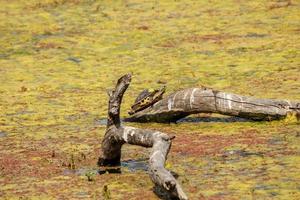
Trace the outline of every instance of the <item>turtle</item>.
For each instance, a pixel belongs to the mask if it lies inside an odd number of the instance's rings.
[[[133,115],[134,114],[151,106],[157,102],[162,99],[164,93],[166,88],[165,86],[164,86],[159,89],[152,90],[145,89],[139,94],[134,103],[131,107],[131,109],[128,113],[129,115]]]

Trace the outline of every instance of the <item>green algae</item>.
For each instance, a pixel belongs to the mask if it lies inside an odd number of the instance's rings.
[[[8,1],[2,0],[0,11],[0,132],[5,132],[6,136],[0,138],[0,177],[0,196],[7,199],[17,199],[21,198],[36,199],[72,198],[103,199],[103,188],[106,184],[112,199],[138,199],[142,196],[148,199],[158,199],[152,192],[153,184],[144,171],[132,172],[123,168],[122,174],[110,174],[96,175],[90,183],[85,176],[63,175],[63,170],[67,168],[72,156],[76,168],[94,168],[100,153],[101,141],[106,127],[96,121],[106,117],[107,101],[106,89],[113,87],[117,79],[125,73],[133,72],[133,79],[122,103],[122,116],[126,116],[130,106],[139,92],[145,88],[158,88],[162,83],[167,85],[167,95],[177,89],[203,85],[230,92],[266,98],[299,99],[300,78],[299,55],[299,3],[292,0],[292,5],[284,6],[275,1],[249,1],[245,2],[229,1],[106,1],[52,0]],[[271,122],[225,121],[214,122],[212,114],[210,122],[167,124],[129,124],[136,127],[156,129],[176,136],[166,166],[179,175],[178,179],[191,199],[299,199],[299,154],[299,123],[292,114],[282,121]],[[150,150],[126,145],[122,156],[124,160],[147,159]]]

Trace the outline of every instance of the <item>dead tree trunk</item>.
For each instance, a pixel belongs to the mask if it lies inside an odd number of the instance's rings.
[[[108,119],[106,132],[102,144],[102,158],[98,159],[101,166],[115,166],[120,165],[121,151],[122,145],[126,143],[146,147],[152,147],[149,162],[150,177],[155,184],[168,192],[171,196],[181,200],[185,200],[188,199],[179,184],[170,172],[164,168],[165,162],[172,142],[171,140],[175,137],[171,137],[166,134],[156,131],[139,129],[131,127],[125,127],[121,126],[119,114],[120,114],[120,107],[123,95],[130,84],[131,79],[131,75],[127,74],[119,79],[114,91],[109,92],[109,96]]]
[[[125,121],[148,122],[174,122],[191,114],[202,113],[215,113],[246,118],[254,120],[273,120],[283,118],[289,113],[294,113],[300,116],[300,101],[296,102],[292,102],[287,100],[282,100],[260,99],[232,94],[214,90],[209,88],[202,87],[200,88],[191,88],[178,91],[161,100],[153,105],[125,119]]]

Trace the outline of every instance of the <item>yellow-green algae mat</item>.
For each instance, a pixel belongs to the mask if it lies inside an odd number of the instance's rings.
[[[167,94],[177,89],[204,85],[229,92],[266,98],[300,99],[300,42],[300,1],[146,1],[46,0],[40,1],[0,0],[0,186],[0,199],[159,199],[153,192],[153,184],[145,171],[129,169],[128,164],[123,166],[121,174],[97,174],[97,161],[105,128],[102,118],[106,118],[107,100],[106,89],[114,86],[116,80],[125,73],[133,72],[133,80],[124,98],[121,116],[125,116],[136,95],[144,88],[155,88],[167,83]],[[300,199],[300,125],[292,115],[283,121],[269,122],[253,122],[238,120],[217,120],[221,116],[207,115],[210,122],[204,120],[197,123],[184,122],[176,124],[126,124],[132,126],[155,129],[176,135],[166,166],[179,175],[178,179],[190,199],[238,199]],[[124,145],[122,160],[147,160],[149,149]]]

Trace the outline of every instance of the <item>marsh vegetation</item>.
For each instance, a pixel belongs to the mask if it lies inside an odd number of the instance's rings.
[[[299,59],[300,37],[300,5],[298,1],[151,1],[142,2],[137,0],[120,1],[78,0],[30,0],[26,1],[12,0],[0,0],[0,194],[3,199],[146,199],[158,199],[147,173],[145,163],[150,153],[148,149],[128,145],[123,147],[120,170],[111,169],[117,173],[98,170],[97,163],[106,126],[103,122],[107,115],[107,89],[114,87],[116,79],[129,72],[133,72],[133,80],[123,99],[121,116],[125,117],[137,94],[145,88],[157,88],[167,84],[166,95],[176,90],[204,85],[216,89],[243,95],[264,98],[300,100],[300,63]],[[292,115],[283,120],[268,122],[257,122],[231,119],[218,115],[200,114],[179,123],[164,124],[152,123],[141,124],[125,122],[125,125],[164,132],[175,136],[165,168],[177,173],[179,182],[190,199],[300,199],[300,179],[300,124]]]

